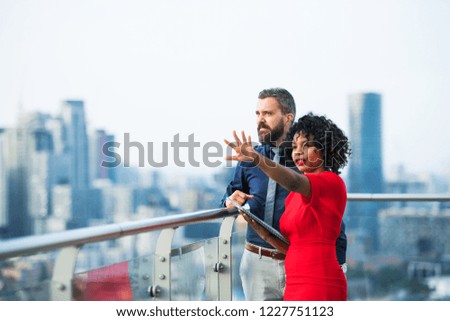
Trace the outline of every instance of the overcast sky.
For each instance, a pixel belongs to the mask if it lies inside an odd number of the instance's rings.
[[[386,174],[392,167],[402,164],[410,171],[450,172],[450,155],[448,125],[450,118],[450,0],[386,0],[234,1],[191,0],[169,1],[126,1],[0,0],[0,127],[15,126],[20,104],[24,111],[38,110],[56,114],[63,99],[84,99],[90,128],[103,128],[115,135],[120,142],[127,131],[132,140],[155,143],[155,149],[164,141],[171,142],[178,132],[185,141],[191,133],[200,144],[231,138],[232,129],[244,129],[256,138],[254,111],[258,92],[264,88],[278,86],[288,89],[297,101],[298,115],[310,111],[327,115],[348,133],[348,95],[355,92],[368,91],[381,93],[383,102],[383,157]]]

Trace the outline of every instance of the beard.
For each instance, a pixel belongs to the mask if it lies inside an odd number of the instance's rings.
[[[260,143],[268,143],[272,145],[281,137],[284,135],[284,131],[285,123],[282,119],[273,129],[268,126],[264,124],[259,125],[257,129],[258,129],[258,136]],[[261,132],[261,128],[268,129],[268,131],[264,132],[265,133]]]

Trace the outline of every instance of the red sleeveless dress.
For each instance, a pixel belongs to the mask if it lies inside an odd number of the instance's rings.
[[[336,241],[340,233],[340,227],[344,213],[347,199],[346,187],[342,179],[336,174],[332,172],[323,172],[316,174],[305,174],[311,182],[311,195],[309,199],[298,193],[291,191],[285,202],[285,210],[280,221],[280,229],[284,236],[289,239],[290,245],[286,255],[285,263],[286,277],[286,287],[283,300],[294,301],[341,301],[347,299],[347,284],[345,275],[339,265],[336,255]]]

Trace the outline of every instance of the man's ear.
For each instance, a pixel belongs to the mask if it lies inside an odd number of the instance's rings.
[[[290,113],[289,113],[286,115],[288,119],[289,122],[290,120],[291,125],[294,121],[294,114]]]

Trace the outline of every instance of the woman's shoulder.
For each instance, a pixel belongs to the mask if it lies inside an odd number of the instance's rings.
[[[316,173],[305,173],[304,175],[308,177],[308,178],[326,180],[334,180],[343,181],[341,177],[337,174],[331,171],[322,171],[324,172]]]
[[[344,180],[341,177],[341,176],[331,171],[325,171],[320,173],[316,173],[304,174],[309,178],[311,185],[316,185],[314,184],[320,185],[321,188],[325,188],[327,186],[332,187],[339,187],[344,189],[345,190],[346,189]]]

